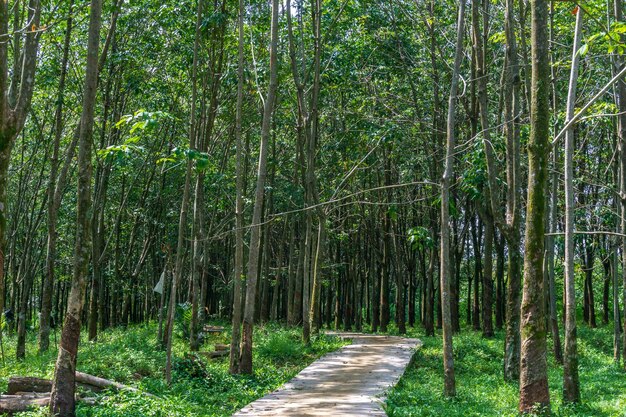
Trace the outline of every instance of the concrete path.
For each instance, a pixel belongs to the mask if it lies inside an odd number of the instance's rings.
[[[324,356],[306,368],[284,386],[247,406],[233,415],[237,417],[260,416],[296,416],[300,417],[315,416],[386,416],[382,406],[384,392],[396,383],[409,363],[415,348],[422,344],[419,340],[391,336],[373,335],[354,333],[328,333],[352,340],[352,344]]]

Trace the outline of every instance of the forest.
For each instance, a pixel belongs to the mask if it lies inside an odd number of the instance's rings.
[[[0,393],[0,416],[122,416],[365,415],[365,409],[347,401],[341,412],[305,414],[289,408],[300,400],[293,387],[312,370],[364,348],[348,365],[324,369],[318,385],[297,388],[320,402],[333,393],[319,391],[324,382],[351,392],[372,383],[357,372],[377,369],[386,384],[366,406],[390,416],[626,416],[626,20],[623,0],[63,0],[6,0],[0,4]],[[264,402],[274,390],[282,401]]]

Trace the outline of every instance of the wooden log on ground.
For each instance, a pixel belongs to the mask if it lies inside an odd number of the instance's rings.
[[[17,376],[17,377],[10,377],[7,393],[12,395],[21,392],[50,393],[53,381],[39,378]],[[152,396],[151,394],[139,391],[138,389],[116,382],[77,371],[75,380],[77,385],[92,391],[100,391],[107,388],[113,388],[119,390],[123,390],[135,392],[140,392],[145,395]]]
[[[14,395],[19,392],[40,393],[47,393],[51,392],[52,382],[53,381],[45,379],[30,377],[21,377],[11,377],[8,383],[7,394]]]
[[[220,333],[224,331],[224,327],[222,326],[218,326],[204,325],[203,327],[203,331],[206,333]]]
[[[34,392],[21,392],[18,394],[12,395],[0,394],[0,414],[4,415],[6,414],[11,415],[15,413],[26,411],[39,407],[48,407],[50,400],[50,393]],[[77,398],[77,401],[90,405],[95,405],[97,402],[97,398],[92,397],[84,398]]]
[[[213,359],[229,355],[229,350],[223,350],[223,351],[203,352],[197,352],[200,354],[204,356],[208,359]]]
[[[11,414],[28,410],[35,407],[44,407],[50,404],[50,393],[28,393],[28,394],[16,395],[6,395],[0,394],[0,414]]]
[[[52,380],[30,377],[16,376],[9,379],[8,386],[6,394],[13,395],[26,392],[27,393],[47,393],[51,392],[52,386]],[[103,388],[88,384],[85,384],[77,381],[77,386],[91,391],[98,392],[102,390]]]
[[[215,344],[215,351],[222,351],[229,350],[230,345],[224,344]]]
[[[144,392],[132,387],[113,381],[91,375],[82,372],[76,371],[76,382],[89,386],[95,387],[100,389],[113,388],[120,390],[123,390],[141,393],[150,397],[154,397],[154,395]]]

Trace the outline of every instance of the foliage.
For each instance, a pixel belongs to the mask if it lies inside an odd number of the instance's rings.
[[[207,362],[201,355],[185,357],[187,341],[175,339],[173,349],[175,354],[173,383],[171,388],[167,387],[164,378],[165,353],[156,341],[156,325],[152,323],[146,326],[132,326],[127,329],[114,329],[101,333],[97,344],[82,340],[77,368],[82,371],[130,385],[158,396],[154,399],[138,393],[106,391],[97,395],[97,406],[78,405],[77,417],[189,417],[229,416],[236,410],[282,385],[319,356],[336,349],[345,344],[337,338],[324,336],[313,338],[311,345],[306,348],[301,341],[301,328],[285,329],[274,323],[255,328],[255,342],[258,350],[255,354],[255,373],[251,376],[228,374],[228,357]],[[40,355],[30,351],[23,363],[14,360],[15,338],[6,340],[8,347],[7,366],[0,368],[0,390],[5,390],[9,376],[26,375],[48,378],[52,376],[56,350]],[[44,411],[20,413],[19,417],[32,417],[45,415]],[[287,348],[282,344],[286,339],[293,348]],[[229,339],[228,330],[222,338]]]
[[[386,406],[389,417],[414,416],[442,416],[457,417],[502,416],[513,417],[518,416],[517,410],[519,387],[517,383],[505,383],[502,379],[502,352],[504,333],[500,330],[493,339],[483,339],[479,332],[465,331],[454,337],[455,369],[457,381],[457,397],[453,399],[445,398],[442,394],[443,380],[442,347],[440,337],[425,337],[418,331],[418,335],[425,345],[417,351],[410,366],[396,387],[389,393]],[[562,368],[554,362],[553,356],[549,353],[549,383],[554,415],[560,417],[581,417],[585,416],[614,417],[623,416],[626,403],[626,381],[621,370],[612,362],[612,326],[594,329],[580,326],[579,333],[580,374],[582,403],[578,405],[566,405],[561,403],[562,379]]]

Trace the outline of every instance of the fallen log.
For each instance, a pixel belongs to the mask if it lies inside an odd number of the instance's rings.
[[[77,371],[76,374],[76,382],[82,384],[86,386],[91,386],[99,389],[114,388],[118,390],[122,390],[140,393],[147,396],[152,397],[156,397],[149,393],[145,392],[133,387],[129,386],[113,381],[102,378]]]
[[[75,381],[77,385],[86,389],[97,392],[109,388],[113,388],[119,390],[123,390],[135,392],[140,392],[145,395],[150,396],[154,395],[139,390],[133,387],[125,385],[120,383],[77,371]],[[50,393],[52,386],[52,381],[50,380],[31,377],[24,377],[19,376],[15,377],[11,377],[9,381],[7,393],[11,395],[21,392]]]
[[[204,356],[208,359],[213,359],[229,355],[229,351],[228,350],[224,350],[222,351],[202,352],[197,352],[200,354]]]
[[[0,394],[0,414],[2,415],[6,414],[11,415],[14,413],[26,411],[35,408],[48,406],[50,401],[50,393],[23,392],[14,395]],[[97,404],[97,398],[92,397],[82,398],[77,398],[76,400],[89,405],[93,405]]]
[[[27,393],[29,394],[15,395],[6,395],[0,394],[0,414],[10,414],[18,412],[26,411],[34,407],[44,407],[49,405],[50,397],[50,393]]]
[[[52,381],[45,379],[30,377],[17,377],[11,377],[8,383],[7,394],[11,395],[15,395],[19,392],[42,393],[50,393],[52,385]]]
[[[222,326],[216,326],[208,325],[204,325],[203,328],[203,332],[208,333],[216,333],[218,334],[223,332],[224,331],[224,327]]]

